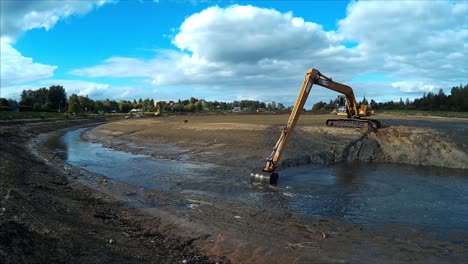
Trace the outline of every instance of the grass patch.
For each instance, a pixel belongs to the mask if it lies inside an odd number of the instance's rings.
[[[128,116],[136,115],[138,114],[123,113],[104,113],[100,114],[92,113],[81,113],[76,115],[72,115],[67,113],[49,112],[20,112],[0,111],[0,120],[5,120],[28,119],[52,119],[85,118],[108,117],[121,117]],[[140,116],[154,116],[154,112],[139,113]]]
[[[410,110],[377,110],[377,113],[380,114],[396,115],[401,116],[406,116],[410,115],[415,116],[430,116],[447,117],[464,118],[468,118],[468,112],[464,112],[442,111],[430,111]]]
[[[4,120],[23,119],[42,119],[61,118],[67,118],[68,115],[66,113],[50,112],[12,112],[0,111],[0,120]]]

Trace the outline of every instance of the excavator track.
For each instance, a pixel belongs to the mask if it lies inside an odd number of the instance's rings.
[[[369,129],[373,129],[375,130],[381,127],[381,125],[380,121],[372,119],[329,119],[326,121],[326,125],[330,127],[336,127],[357,128],[363,128],[367,127]]]

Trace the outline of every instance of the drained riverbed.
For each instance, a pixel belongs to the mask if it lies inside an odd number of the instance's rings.
[[[434,167],[376,163],[369,164],[344,163],[332,165],[311,165],[281,170],[278,186],[251,185],[248,175],[236,174],[236,169],[213,164],[159,159],[105,148],[100,144],[83,141],[79,135],[86,130],[82,128],[66,132],[63,136],[53,136],[47,139],[44,145],[70,164],[124,183],[146,188],[179,193],[208,195],[236,202],[240,202],[263,209],[280,210],[297,214],[332,218],[366,226],[377,231],[393,226],[401,226],[435,234],[441,238],[459,242],[466,240],[468,227],[468,183],[467,171]]]

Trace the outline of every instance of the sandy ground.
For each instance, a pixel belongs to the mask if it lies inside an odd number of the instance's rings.
[[[32,141],[38,134],[91,122],[55,122],[3,125],[0,134],[2,149],[0,163],[2,178],[0,185],[0,263],[184,263],[234,262],[238,263],[466,263],[468,258],[468,245],[442,241],[423,233],[399,227],[386,227],[397,235],[381,235],[359,226],[321,218],[308,218],[277,211],[260,210],[241,203],[229,202],[216,198],[193,195],[189,197],[150,190],[144,190],[75,168],[71,168]],[[185,116],[144,119],[119,120],[102,125],[84,135],[85,139],[101,142],[112,148],[172,159],[204,161],[234,167],[248,174],[251,169],[261,168],[279,134],[279,129],[287,120],[287,115],[216,115],[212,116]],[[328,129],[322,122],[330,116],[305,116],[301,120],[281,166],[295,166],[310,163],[330,163],[348,160],[360,162],[404,162],[460,168],[466,168],[466,133],[452,132],[450,123],[439,119],[434,127],[414,126],[391,126],[372,134],[362,130]],[[191,204],[196,207],[180,208],[181,203]],[[467,124],[468,120],[458,120],[457,123]],[[395,121],[390,117],[383,119],[391,123]]]

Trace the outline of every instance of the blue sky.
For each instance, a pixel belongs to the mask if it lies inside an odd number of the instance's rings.
[[[314,67],[338,81],[352,86],[358,99],[365,95],[378,101],[395,100],[420,97],[424,92],[437,92],[441,88],[448,92],[452,86],[467,83],[468,13],[467,1],[370,1],[157,1],[17,1],[1,0],[1,97],[17,98],[22,89],[33,89],[54,84],[62,84],[69,94],[76,93],[98,99],[116,99],[153,98],[157,100],[174,100],[193,96],[210,100],[233,100],[250,99],[282,102],[289,106],[294,102],[303,77],[308,67]],[[337,94],[315,86],[309,102],[334,99]]]

